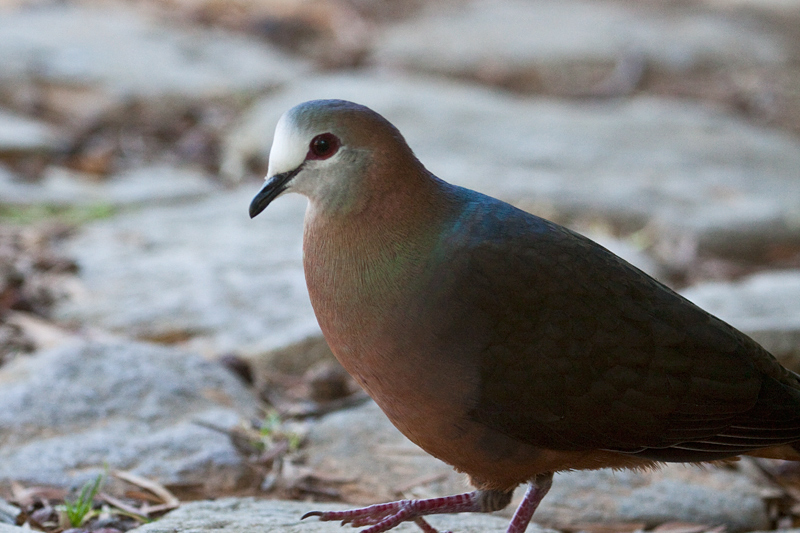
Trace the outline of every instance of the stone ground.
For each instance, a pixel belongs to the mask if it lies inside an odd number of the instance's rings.
[[[321,522],[311,519],[302,522],[298,519],[308,508],[306,503],[285,501],[260,501],[246,499],[224,499],[211,502],[191,502],[161,520],[138,529],[143,533],[168,533],[179,531],[203,532],[208,531],[251,532],[255,530],[269,532],[276,531],[292,533],[317,533],[341,531],[339,524]],[[459,531],[466,533],[497,533],[505,531],[507,520],[495,516],[479,515],[466,515],[459,522]],[[435,517],[430,520],[434,527],[449,527],[444,517]],[[415,525],[404,524],[392,531],[405,532],[419,531]],[[340,510],[342,505],[320,504],[314,509],[323,510]],[[527,530],[533,533],[552,533],[552,530],[533,525]]]
[[[264,175],[275,122],[285,109],[310,98],[346,98],[370,105],[398,125],[423,163],[444,179],[489,193],[584,232],[761,342],[789,367],[800,371],[800,4],[797,0],[543,1],[187,0],[172,2],[0,0],[0,531],[21,531],[23,522],[58,531],[56,501],[106,471],[106,505],[127,505],[144,514],[142,477],[190,502],[139,530],[144,532],[226,530],[333,531],[338,525],[298,519],[307,510],[330,505],[361,505],[401,497],[431,497],[467,490],[466,479],[407,441],[336,367],[313,318],[300,265],[303,199],[285,196],[252,222],[246,210]],[[654,472],[584,472],[559,474],[535,518],[539,526],[564,531],[765,531],[798,523],[800,491],[787,465],[747,459],[724,466],[673,466]],[[458,531],[504,531],[510,508],[494,516],[446,516],[431,522]],[[141,523],[111,516],[90,523],[122,532]]]

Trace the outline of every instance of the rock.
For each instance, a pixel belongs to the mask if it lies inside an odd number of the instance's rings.
[[[313,518],[300,522],[300,517],[309,510],[336,510],[346,508],[339,504],[318,503],[272,500],[256,500],[252,498],[227,498],[214,501],[189,502],[158,520],[131,531],[138,533],[172,533],[176,531],[196,532],[225,530],[230,533],[272,532],[289,533],[316,533],[342,531],[339,522],[321,522]],[[468,513],[464,514],[430,517],[430,523],[436,528],[450,528],[461,533],[500,533],[506,530],[508,519],[490,515]],[[414,523],[405,523],[391,530],[398,533],[420,531]],[[532,523],[526,531],[530,533],[556,533],[551,530],[546,530]]]
[[[18,179],[18,177],[9,169],[5,165],[0,164],[0,190],[5,192],[7,187],[6,182],[10,182],[12,180]]]
[[[335,97],[353,100],[377,109],[399,128],[424,164],[441,178],[497,196],[532,211],[556,212],[566,215],[599,214],[617,223],[640,226],[650,221],[674,231],[696,235],[701,252],[749,255],[771,243],[800,242],[800,180],[796,180],[800,161],[800,141],[788,134],[761,128],[713,108],[685,101],[640,97],[628,100],[585,103],[544,99],[524,99],[488,90],[429,79],[366,74],[312,78],[291,84],[255,105],[226,140],[222,172],[240,176],[252,158],[266,159],[277,118],[286,110],[304,100]]]
[[[306,66],[255,40],[220,30],[182,28],[148,19],[141,12],[118,5],[114,9],[68,5],[53,5],[34,9],[23,9],[4,14],[0,21],[0,93],[5,93],[10,100],[23,104],[34,99],[38,105],[69,117],[88,119],[131,101],[166,102],[184,107],[188,100],[251,95],[276,86],[305,71]]]
[[[268,377],[276,373],[288,375],[301,376],[318,364],[333,363],[336,359],[322,335],[320,331],[315,335],[311,335],[297,342],[293,342],[285,346],[258,353],[248,361],[256,377]],[[258,390],[262,390],[268,383],[259,383]]]
[[[59,133],[52,127],[42,122],[28,118],[0,109],[0,157],[7,156],[16,156],[28,154],[50,154],[63,148],[64,143]]]
[[[705,3],[716,8],[749,8],[772,13],[793,15],[797,13],[800,8],[800,1],[796,0],[704,0]]]
[[[18,194],[12,190],[22,183],[18,176],[9,169],[1,164],[0,165],[0,192],[2,192],[2,199],[0,199],[0,205],[1,205],[6,203],[6,194],[13,198]]]
[[[70,299],[56,305],[53,316],[59,320],[99,327],[130,337],[173,342],[191,340],[195,348],[209,355],[232,351],[246,354],[281,348],[320,333],[307,294],[301,261],[302,227],[306,201],[297,195],[283,198],[254,221],[248,217],[248,205],[260,185],[253,183],[238,190],[222,191],[205,200],[177,205],[150,207],[84,225],[80,233],[67,244],[64,252],[77,260],[83,288]]]
[[[23,205],[94,206],[100,205],[113,207],[130,206],[146,204],[171,203],[202,197],[218,189],[204,173],[194,169],[159,165],[135,168],[106,179],[98,179],[59,167],[51,167],[45,170],[41,180],[36,183],[25,182],[0,174],[0,189],[3,193],[2,204]]]
[[[762,482],[746,467],[750,464],[744,461],[729,468],[708,466],[704,468],[673,464],[656,471],[644,472],[602,470],[561,473],[556,476],[551,490],[534,516],[537,523],[560,529],[579,530],[581,524],[630,522],[643,523],[649,528],[670,521],[692,522],[712,526],[723,524],[731,531],[744,531],[767,527],[768,519],[761,496]],[[372,402],[361,407],[328,415],[311,427],[305,448],[311,470],[324,479],[339,480],[338,487],[347,502],[362,505],[397,499],[398,495],[422,498],[458,493],[469,489],[463,475],[455,474],[452,468],[428,455],[400,434]],[[513,504],[500,513],[510,518],[524,492],[518,488]]]
[[[448,465],[432,457],[402,435],[389,421],[373,401],[362,406],[329,414],[310,427],[304,450],[308,457],[307,466],[320,478],[333,480],[343,499],[351,504],[364,505],[397,499],[399,495],[421,498],[460,493],[470,489],[466,477],[457,473]]]
[[[800,373],[800,269],[760,273],[736,282],[714,282],[698,284],[681,291],[684,296],[711,313],[751,336],[781,361],[786,366]]]
[[[227,436],[197,425],[194,421],[204,421],[222,427],[230,427],[257,413],[258,401],[237,379],[219,364],[207,361],[196,355],[153,345],[127,342],[74,343],[54,350],[16,359],[0,368],[0,480],[60,486],[79,486],[107,468],[126,470],[142,476],[154,478],[163,484],[196,484],[209,491],[228,490],[249,482],[250,470],[238,457]]]
[[[0,199],[0,205],[5,205],[10,203],[14,203],[26,193],[32,197],[34,193],[38,190],[35,186],[20,179],[20,177],[4,166],[0,164],[0,192],[2,192],[2,199]]]
[[[791,56],[790,46],[749,18],[736,18],[717,12],[694,9],[666,8],[658,3],[649,6],[580,0],[512,1],[482,0],[465,3],[435,3],[418,16],[387,28],[378,40],[373,59],[378,64],[508,85],[517,89],[556,92],[587,90],[611,73],[615,63],[632,56],[647,69],[649,76],[678,75],[712,69],[785,64]],[[635,75],[627,91],[632,90],[641,73]]]
[[[0,533],[26,533],[30,532],[30,529],[23,528],[5,524],[0,524]]]
[[[4,499],[0,498],[0,526],[5,525],[15,525],[17,517],[21,512],[19,508],[11,504]],[[0,533],[4,533],[1,529]]]
[[[709,466],[705,468],[672,464],[654,472],[615,471],[608,470],[562,473],[555,476],[552,489],[542,503],[535,516],[538,522],[555,528],[576,529],[580,524],[626,522],[643,523],[648,530],[665,522],[677,521],[714,526],[723,525],[730,531],[747,531],[768,527],[769,520],[761,494],[761,487],[741,471]]]

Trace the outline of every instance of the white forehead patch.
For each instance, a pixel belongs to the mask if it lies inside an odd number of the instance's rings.
[[[268,169],[267,179],[275,175],[294,170],[303,163],[308,152],[308,148],[307,144],[310,140],[304,139],[293,124],[287,113],[282,115],[277,124],[272,146],[270,151]]]

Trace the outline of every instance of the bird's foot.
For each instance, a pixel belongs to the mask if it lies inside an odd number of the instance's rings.
[[[348,524],[354,527],[371,526],[360,533],[379,533],[387,531],[406,521],[414,521],[426,533],[437,533],[436,529],[429,525],[422,517],[431,514],[441,514],[465,512],[482,512],[481,491],[476,491],[470,493],[423,500],[406,500],[374,505],[368,507],[343,511],[312,511],[305,514],[302,519],[316,515],[321,521],[341,521],[342,526]]]
[[[359,533],[383,533],[406,521],[413,521],[422,529],[423,533],[439,533],[422,518],[426,515],[468,512],[491,512],[505,508],[511,500],[513,491],[506,492],[495,490],[479,490],[473,492],[451,496],[422,500],[404,500],[374,505],[363,508],[341,511],[312,511],[305,514],[301,519],[316,515],[321,521],[341,521],[342,526],[348,524],[354,527],[371,526]],[[547,473],[535,476],[531,481],[527,491],[508,527],[507,533],[524,533],[535,511],[542,499],[551,487],[553,474]]]

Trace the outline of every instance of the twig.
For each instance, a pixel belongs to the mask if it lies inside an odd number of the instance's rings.
[[[180,500],[161,484],[137,475],[127,472],[115,470],[111,473],[119,479],[129,482],[151,492],[161,498],[164,503],[163,505],[151,507],[151,511],[157,507],[161,507],[168,506],[169,509],[176,508],[180,505]]]
[[[110,505],[123,511],[133,516],[147,521],[148,517],[141,510],[118,499],[106,493],[100,493],[99,497]]]

